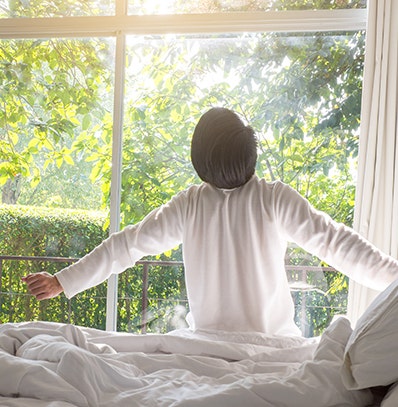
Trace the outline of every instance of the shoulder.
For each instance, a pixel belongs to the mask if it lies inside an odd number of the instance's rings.
[[[274,181],[267,181],[263,178],[259,178],[258,176],[254,175],[242,188],[249,190],[257,190],[264,193],[271,194],[279,194],[283,192],[292,190],[292,188],[286,184],[278,180]]]
[[[279,180],[275,180],[277,181],[268,182],[267,185],[268,189],[273,192],[274,196],[276,197],[285,196],[287,195],[292,197],[296,197],[301,196],[296,190],[289,185]]]
[[[273,209],[275,215],[283,213],[287,211],[293,211],[307,204],[307,200],[300,195],[296,190],[287,184],[279,180],[271,181],[267,181],[256,177],[250,188],[257,190],[255,193],[268,207]]]
[[[192,204],[202,198],[204,191],[206,191],[206,183],[202,184],[195,184],[188,187],[186,189],[179,192],[171,198],[172,199],[161,207],[166,208],[176,208],[181,213],[185,213],[188,207],[192,206]]]
[[[191,199],[206,192],[211,186],[205,183],[201,183],[203,184],[195,184],[188,187],[184,190],[179,192],[174,196],[172,200],[177,201],[186,201]]]

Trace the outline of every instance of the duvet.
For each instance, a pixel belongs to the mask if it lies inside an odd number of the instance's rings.
[[[341,371],[346,344],[352,332],[349,322],[342,317],[327,329],[321,338],[313,339],[269,336],[257,333],[231,333],[216,331],[199,331],[179,330],[163,335],[138,335],[109,332],[73,325],[43,322],[32,322],[0,325],[0,406],[52,407],[169,406],[263,407],[289,407],[370,406],[374,399],[369,389],[347,390],[342,381]]]

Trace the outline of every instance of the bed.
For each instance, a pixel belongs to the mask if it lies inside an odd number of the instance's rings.
[[[280,337],[254,333],[179,330],[163,335],[150,334],[144,335],[110,332],[67,324],[44,322],[11,323],[0,325],[0,406],[27,406],[31,407],[187,406],[247,407],[266,406],[318,407],[369,406],[394,407],[398,405],[398,333],[398,281],[377,297],[353,330],[348,320],[342,317],[333,322],[320,338]]]

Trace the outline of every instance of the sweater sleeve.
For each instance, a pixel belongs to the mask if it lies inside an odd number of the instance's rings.
[[[333,221],[330,216],[315,209],[305,198],[288,186],[282,183],[276,183],[274,189],[274,205],[275,215],[286,240],[294,242],[303,248],[354,280],[364,285],[377,290],[383,290],[393,281],[398,278],[398,264],[397,260],[385,254],[352,229],[340,223]]]
[[[147,255],[159,254],[175,247],[182,242],[184,194],[180,193],[168,203],[151,212],[140,222],[132,226],[128,226],[121,231],[113,234],[93,250],[77,262],[55,274],[61,285],[67,298],[71,298],[78,293],[101,283],[107,279],[111,274],[117,274],[134,265],[136,261]]]

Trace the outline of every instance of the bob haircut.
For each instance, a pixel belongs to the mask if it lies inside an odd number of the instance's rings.
[[[191,157],[192,163],[199,177],[204,181],[218,188],[225,189],[231,189],[239,187],[243,185],[251,178],[254,173],[257,159],[257,143],[254,131],[251,127],[244,124],[237,114],[230,110],[225,108],[216,107],[211,109],[202,115],[195,128],[192,139],[191,146]]]

